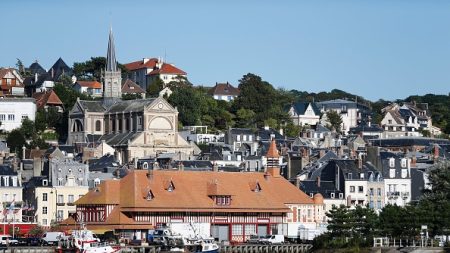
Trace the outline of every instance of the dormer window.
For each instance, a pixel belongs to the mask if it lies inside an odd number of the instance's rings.
[[[391,178],[395,178],[395,173],[396,175],[395,170],[396,169],[390,169],[389,173],[389,177]]]
[[[223,206],[229,206],[231,203],[231,197],[230,195],[226,195],[224,196],[217,196],[215,197],[216,205]]]
[[[405,158],[404,157],[401,161],[401,167],[404,168],[406,167],[407,163],[407,159]]]
[[[151,190],[149,190],[146,197],[146,200],[151,200],[155,197],[154,196]]]
[[[175,187],[173,182],[171,181],[167,181],[169,182],[165,183],[165,189],[169,192],[171,192],[175,190]]]
[[[389,167],[393,168],[394,166],[395,168],[395,159],[394,158],[390,158],[389,161]]]

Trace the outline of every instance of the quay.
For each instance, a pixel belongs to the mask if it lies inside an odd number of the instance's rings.
[[[250,244],[242,244],[240,245],[231,245],[221,246],[219,250],[220,253],[305,253],[309,251],[313,246],[309,244],[286,244],[272,245]],[[8,248],[0,249],[0,253],[57,253],[58,251],[57,247],[10,247]],[[168,252],[162,250],[160,246],[150,245],[152,246],[121,246],[120,253],[161,253]],[[68,252],[63,249],[62,252]]]

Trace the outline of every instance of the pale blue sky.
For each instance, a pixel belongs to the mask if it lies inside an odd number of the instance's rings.
[[[61,1],[8,0],[0,2],[2,28],[0,66],[14,66],[18,57],[28,66],[36,59],[47,69],[61,56],[70,66],[75,61],[85,61],[91,56],[105,56],[110,22],[113,26],[118,61],[124,63],[148,57],[167,56],[168,61],[188,72],[189,79],[195,84],[210,86],[217,82],[228,81],[236,85],[241,77],[248,72],[257,74],[277,87],[318,92],[337,88],[375,100],[379,98],[387,99],[404,98],[409,95],[430,93],[445,94],[450,93],[450,1],[379,0],[375,1],[354,0],[268,1],[261,0],[195,1],[176,0],[168,1],[109,1],[93,0]]]

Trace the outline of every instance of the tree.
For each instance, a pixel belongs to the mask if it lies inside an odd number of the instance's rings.
[[[139,93],[135,93],[133,94],[122,94],[122,100],[131,100],[142,99],[142,95]]]
[[[188,86],[183,86],[185,87],[180,87],[175,90],[169,98],[168,102],[175,106],[176,106],[179,112],[179,119],[183,125],[188,126],[192,125],[196,125],[200,123],[201,114],[201,110],[198,105],[200,104],[200,98],[197,92],[192,87]]]
[[[88,60],[84,62],[75,62],[73,66],[73,71],[75,76],[81,80],[93,80],[100,81],[102,77],[102,71],[104,71],[106,67],[106,58],[101,56],[99,57],[92,57]],[[118,67],[121,69],[122,77],[126,78],[128,71],[122,64],[118,63]]]
[[[23,120],[22,119],[22,124],[20,129],[19,129],[24,137],[24,138],[29,139],[33,138],[36,134],[36,131],[35,122],[27,118]]]
[[[343,123],[342,118],[339,114],[338,112],[334,111],[330,110],[332,111],[328,111],[326,114],[327,121],[328,121],[332,129],[339,133],[341,132],[341,124]]]
[[[333,206],[333,207],[326,215],[329,219],[328,226],[328,230],[332,237],[338,237],[343,238],[351,236],[352,232],[352,224],[348,208],[343,205],[338,206],[340,207]]]
[[[301,126],[296,125],[291,121],[293,120],[289,120],[287,124],[284,127],[284,133],[287,137],[291,137],[295,138],[299,136],[301,131]]]
[[[15,152],[21,156],[22,152],[21,153],[22,147],[26,144],[26,140],[25,137],[20,129],[13,129],[8,135],[6,139],[6,141],[11,151],[11,152]]]
[[[254,120],[256,113],[253,111],[249,109],[241,108],[237,111],[236,116],[237,120],[236,124],[240,127],[245,128],[249,128],[254,127]]]
[[[148,97],[157,97],[159,96],[159,92],[164,88],[164,83],[159,77],[154,80],[153,81],[147,88],[146,92]]]

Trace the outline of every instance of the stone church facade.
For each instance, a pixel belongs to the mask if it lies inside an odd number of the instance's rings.
[[[162,97],[154,98],[121,101],[119,92],[110,92],[115,90],[113,86],[121,81],[120,71],[117,67],[115,57],[114,46],[112,33],[110,33],[108,46],[107,65],[104,75],[104,96],[102,100],[91,101],[77,100],[69,115],[69,131],[68,144],[80,146],[94,145],[103,141],[115,148],[122,163],[130,162],[134,157],[141,157],[156,156],[162,153],[176,153],[179,159],[187,159],[193,155],[193,147],[178,134],[178,110],[174,108]]]

